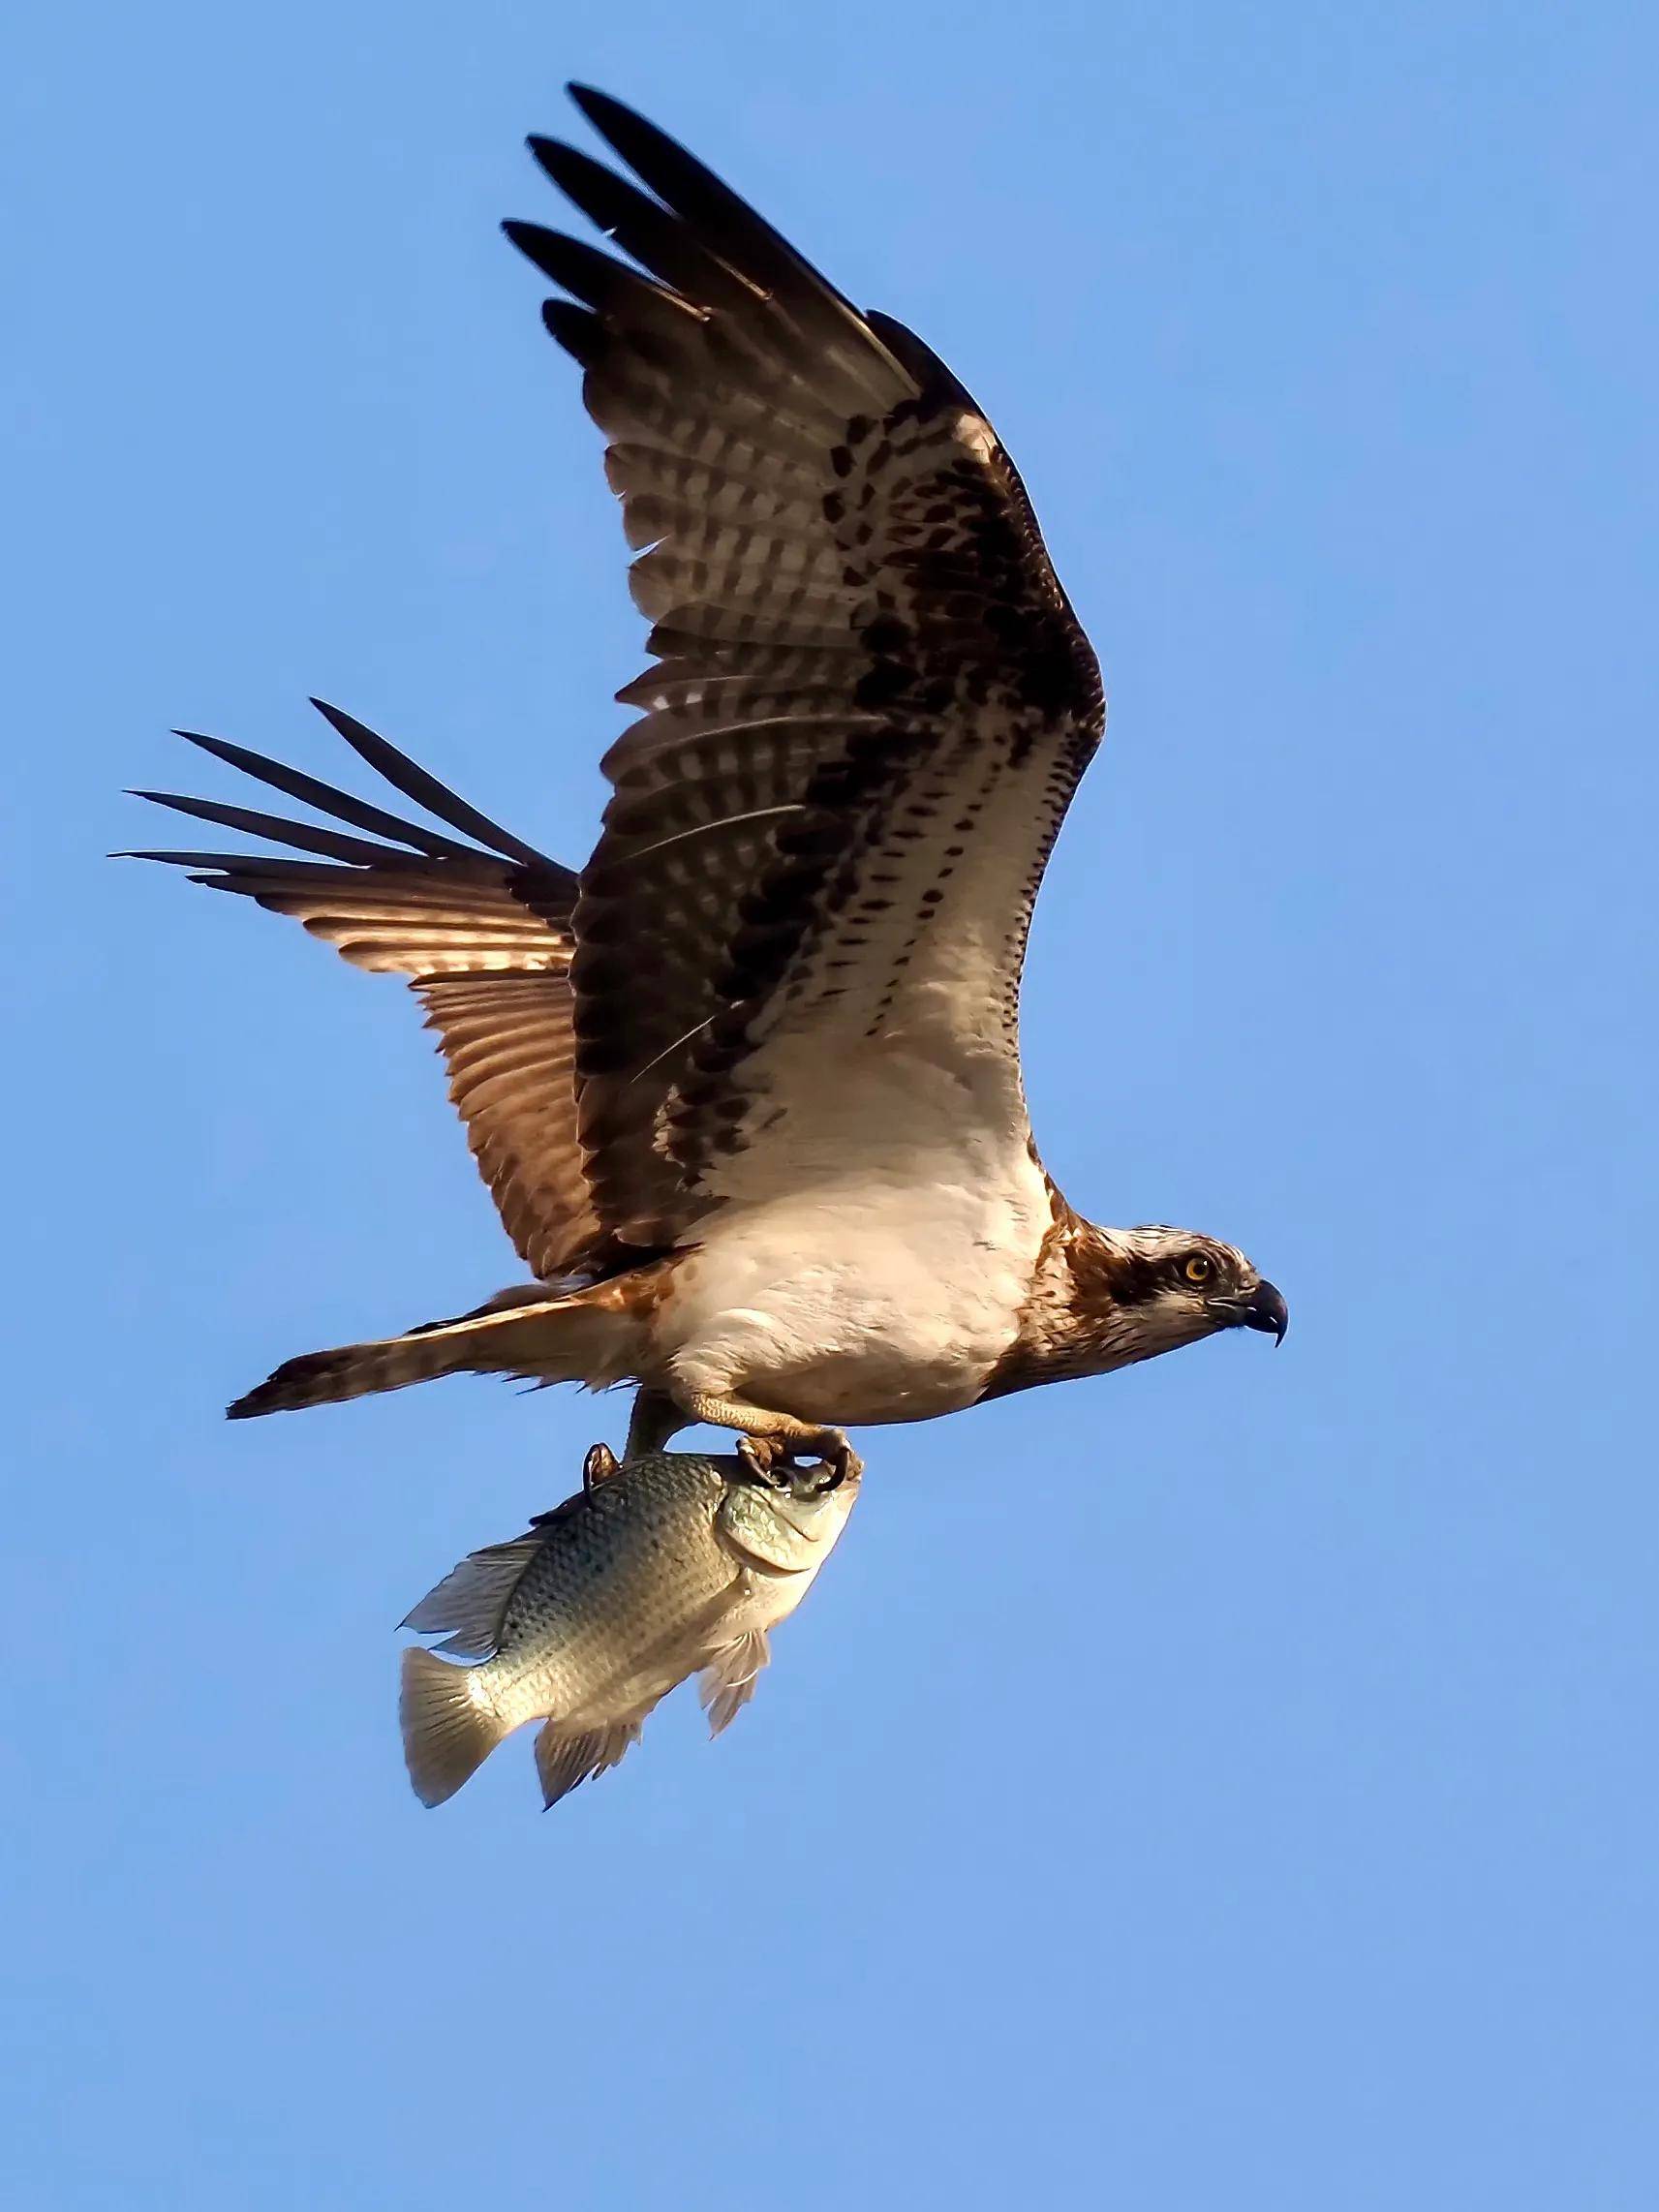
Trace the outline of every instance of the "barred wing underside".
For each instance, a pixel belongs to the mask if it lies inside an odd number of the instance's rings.
[[[1098,668],[1051,568],[1020,478],[979,408],[930,349],[891,318],[858,312],[752,210],[672,140],[618,104],[583,90],[577,104],[641,183],[554,141],[531,141],[544,171],[637,265],[530,224],[508,224],[510,237],[568,295],[543,310],[550,332],[582,364],[587,408],[605,435],[654,664],[619,695],[641,711],[602,764],[613,787],[598,847],[579,879],[476,811],[350,716],[323,709],[349,745],[445,829],[408,820],[262,756],[206,738],[205,750],[328,817],[322,824],[160,793],[161,804],[307,856],[163,852],[211,885],[295,916],[357,966],[406,974],[437,1029],[475,1154],[519,1252],[540,1277],[615,1269],[684,1241],[722,1202],[761,1203],[879,1172],[895,1189],[1031,1171],[1017,1039],[1018,984],[1032,904],[1054,836],[1103,726]]]
[[[396,815],[246,749],[197,736],[191,742],[331,818],[326,826],[173,794],[139,794],[193,817],[319,857],[311,858],[167,850],[138,855],[187,867],[199,881],[296,918],[359,968],[407,975],[436,1031],[475,1156],[515,1246],[536,1275],[551,1278],[592,1263],[604,1244],[589,1198],[576,1129],[570,916],[576,890],[575,876],[494,824],[353,719],[317,702],[341,735],[399,790],[478,843],[475,845]]]
[[[649,194],[568,146],[532,141],[542,168],[648,274],[530,224],[508,225],[513,241],[568,294],[544,310],[550,331],[585,367],[585,404],[608,439],[607,466],[637,558],[630,578],[658,663],[621,695],[645,711],[606,756],[613,794],[573,917],[579,1118],[595,1209],[606,1229],[640,1245],[670,1244],[722,1198],[777,1192],[906,1134],[844,1115],[837,1131],[823,1092],[843,1058],[906,1037],[941,1072],[943,1110],[995,1124],[999,1143],[1028,1146],[1016,1037],[1018,979],[1032,899],[1057,827],[1102,726],[1099,673],[1048,561],[1020,480],[979,410],[942,364],[901,324],[858,313],[722,183],[656,129],[601,95],[574,97]]]

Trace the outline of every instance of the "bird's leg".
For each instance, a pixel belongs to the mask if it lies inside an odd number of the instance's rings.
[[[845,1480],[857,1463],[845,1431],[737,1401],[697,1394],[677,1400],[682,1418],[738,1431],[737,1455],[757,1478],[770,1481],[779,1463],[794,1456],[812,1456],[829,1464],[836,1482]]]
[[[688,1418],[665,1393],[643,1387],[637,1393],[632,1408],[624,1456],[627,1462],[662,1450],[679,1428],[685,1426]]]

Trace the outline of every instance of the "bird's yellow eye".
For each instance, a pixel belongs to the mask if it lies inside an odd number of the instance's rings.
[[[1183,1264],[1183,1273],[1187,1281],[1195,1285],[1201,1285],[1211,1280],[1214,1273],[1214,1264],[1209,1256],[1202,1253],[1193,1253],[1186,1258]]]

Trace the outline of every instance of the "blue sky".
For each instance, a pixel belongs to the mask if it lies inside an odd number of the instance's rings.
[[[1655,1950],[1653,1288],[1655,540],[1652,13],[1619,6],[750,8],[641,0],[588,27],[515,2],[226,9],[38,10],[6,75],[6,293],[29,339],[0,371],[21,431],[21,526],[8,534],[10,864],[9,1425],[18,1445],[5,1550],[8,1969],[0,2096],[15,2200],[50,2207],[287,2207],[1088,2202],[1229,2212],[1623,2212],[1657,2200]],[[284,1355],[453,1310],[514,1275],[409,1002],[272,921],[101,853],[157,836],[121,785],[198,783],[175,722],[339,772],[308,691],[338,699],[551,850],[583,858],[640,638],[594,436],[497,218],[556,217],[520,137],[580,130],[558,86],[577,75],[633,99],[724,169],[855,296],[912,322],[985,401],[1020,464],[1106,672],[1113,721],[1042,897],[1026,1002],[1032,1110],[1053,1171],[1099,1217],[1190,1219],[1244,1244],[1290,1298],[1286,1348],[1235,1339],[912,1431],[874,1432],[860,1515],[743,1722],[712,1748],[678,1700],[626,1768],[543,1819],[519,1744],[441,1814],[415,1805],[396,1747],[394,1621],[450,1561],[561,1496],[618,1407],[476,1382],[230,1429],[218,1409]]]

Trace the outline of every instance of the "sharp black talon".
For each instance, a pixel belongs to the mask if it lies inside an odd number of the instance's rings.
[[[606,1444],[599,1442],[590,1448],[584,1459],[582,1472],[584,1494],[591,1494],[597,1485],[610,1479],[617,1472],[618,1462],[614,1454]]]

